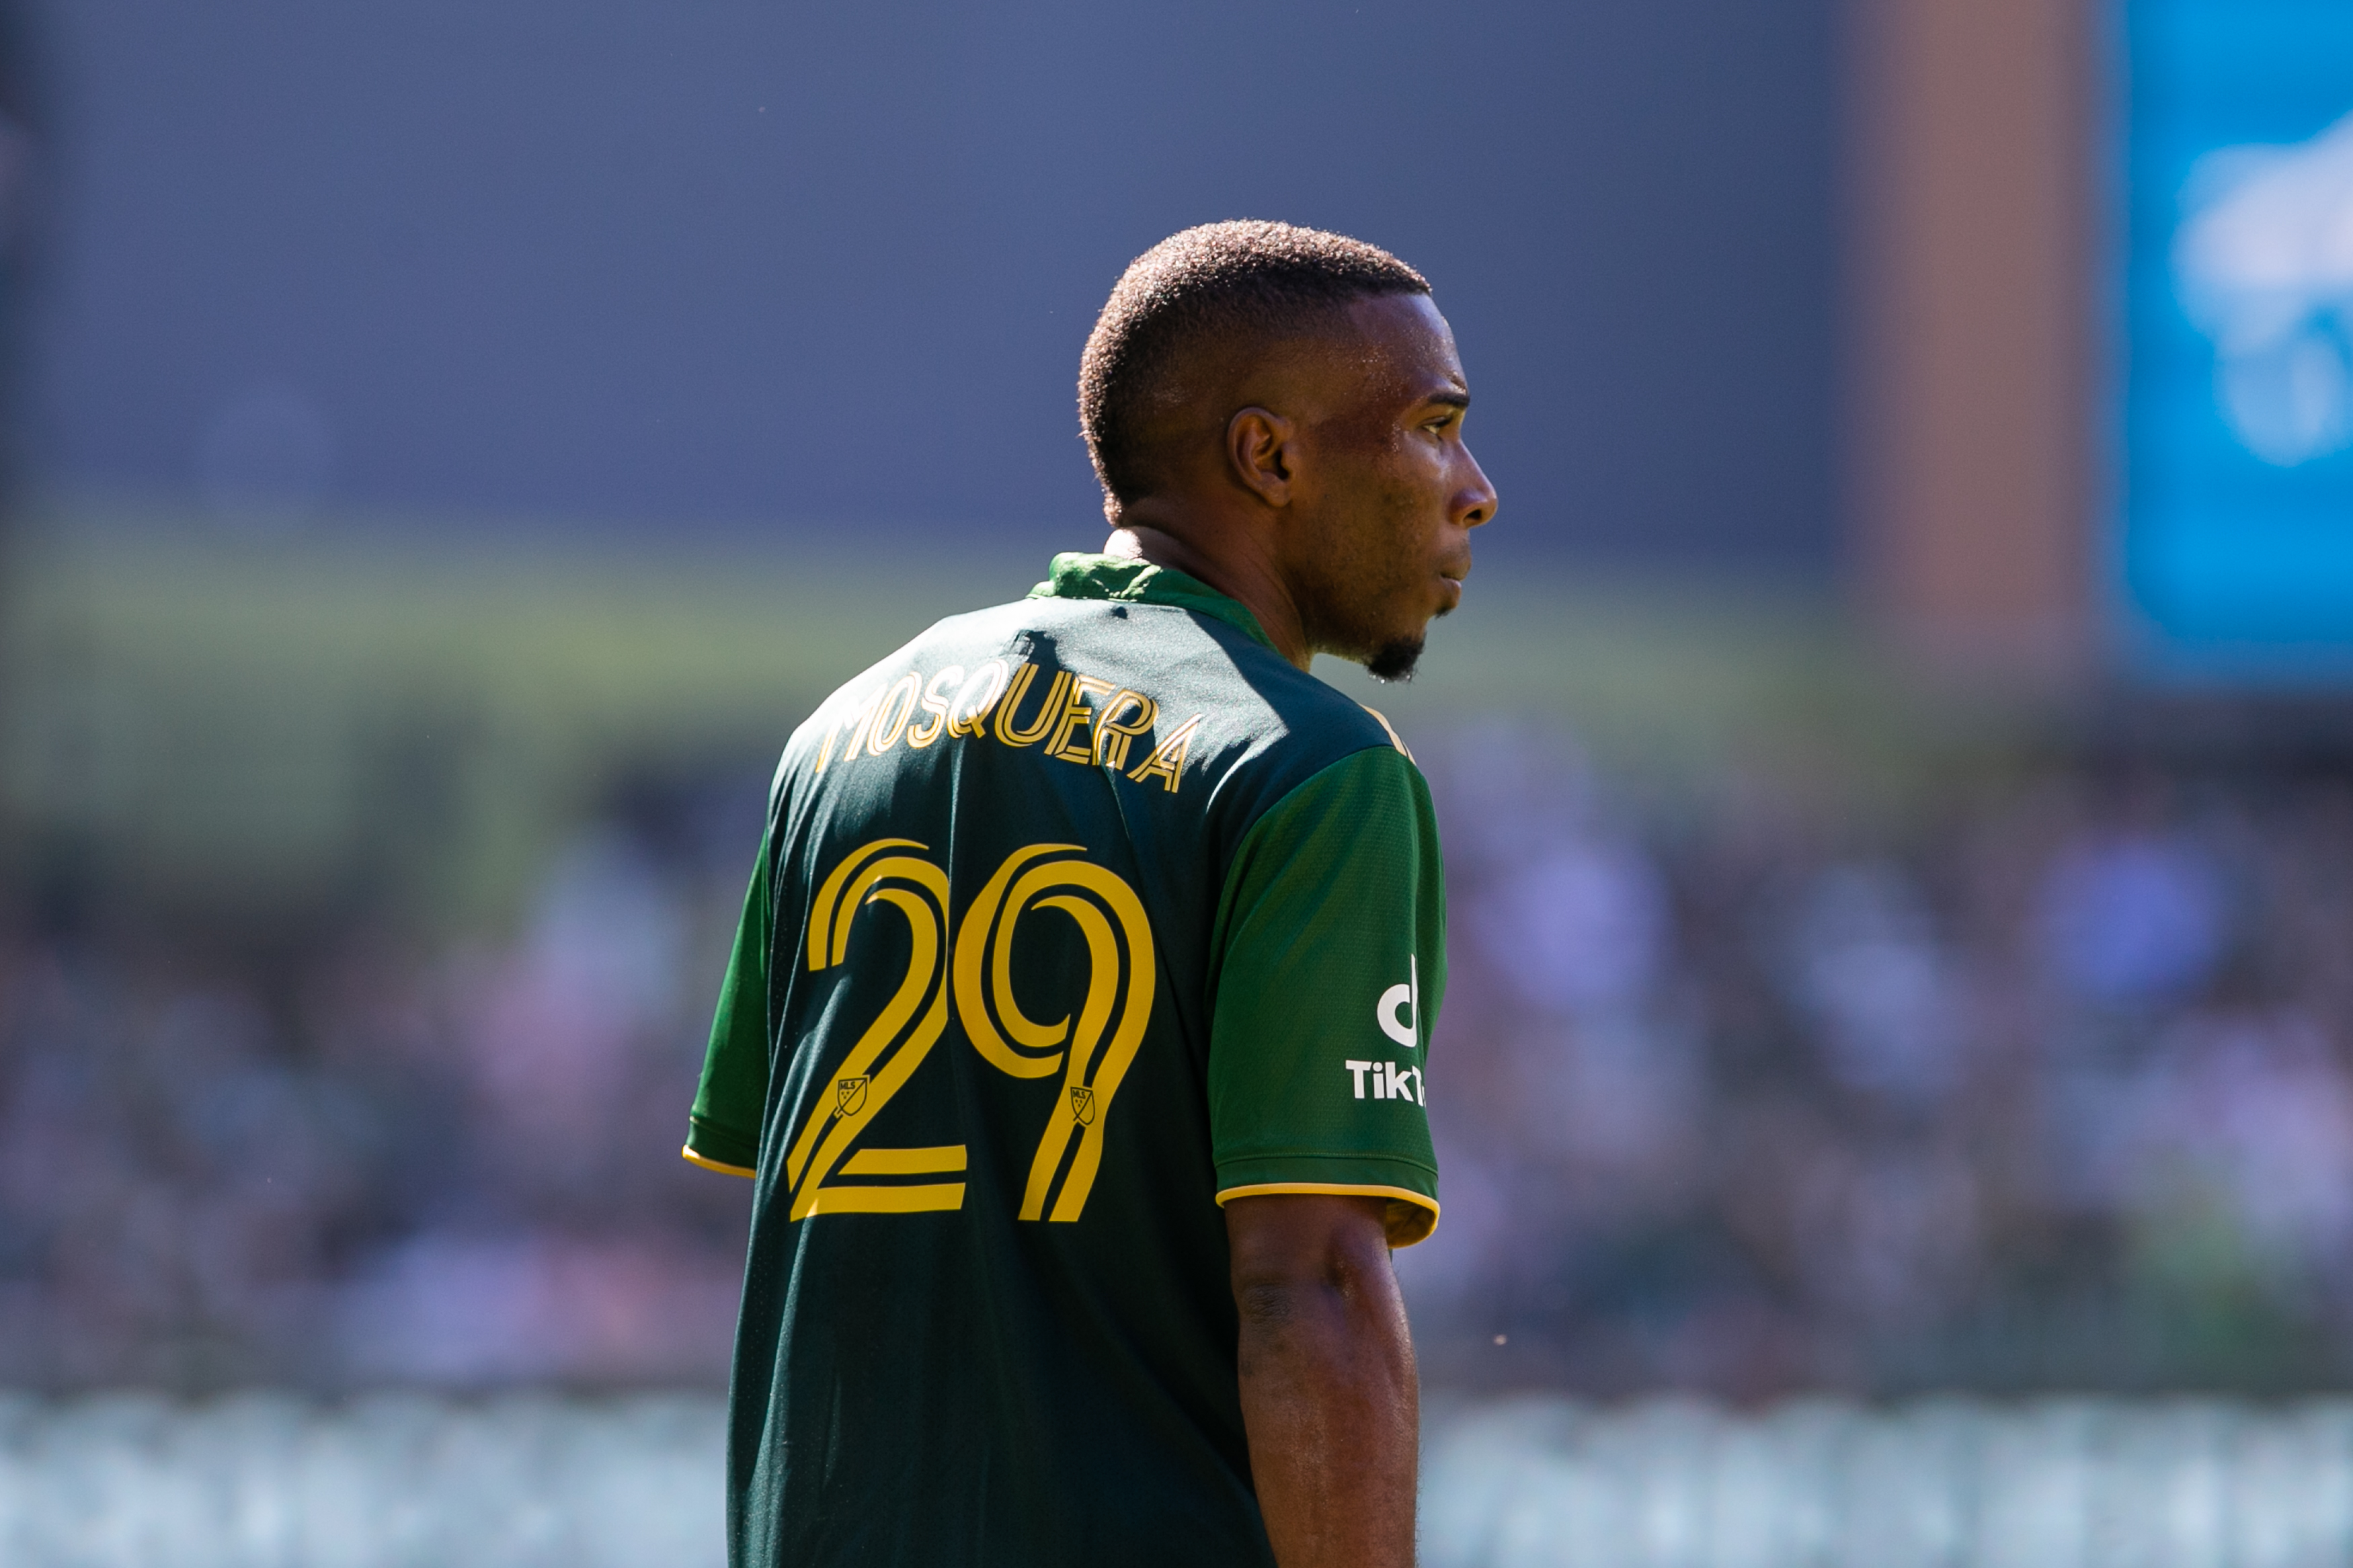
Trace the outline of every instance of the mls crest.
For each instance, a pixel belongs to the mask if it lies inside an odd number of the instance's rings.
[[[1081,1125],[1091,1126],[1095,1119],[1096,1110],[1095,1095],[1091,1088],[1075,1085],[1069,1089],[1074,1117]]]
[[[836,1086],[837,1114],[845,1117],[857,1115],[866,1105],[870,1079],[866,1076],[839,1079]]]

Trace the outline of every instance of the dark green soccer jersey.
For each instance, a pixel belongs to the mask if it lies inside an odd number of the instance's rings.
[[[788,742],[691,1123],[688,1156],[757,1181],[733,1385],[729,1479],[731,1562],[750,1567],[1271,1563],[1244,1445],[1222,1201],[1251,1193],[1336,1192],[1387,1196],[1393,1245],[1420,1240],[1439,1215],[1422,1063],[1445,977],[1441,867],[1426,784],[1385,721],[1284,661],[1244,607],[1184,574],[1131,561],[1065,554],[1028,600],[943,621],[831,697]]]

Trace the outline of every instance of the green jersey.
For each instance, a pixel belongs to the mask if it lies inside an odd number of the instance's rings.
[[[1426,784],[1386,721],[1283,660],[1243,605],[1175,571],[1106,557],[1063,555],[1028,600],[944,620],[832,696],[787,743],[691,1122],[688,1158],[756,1179],[733,1380],[729,1479],[731,1563],[753,1566],[1271,1564],[1245,1444],[1222,1202],[1242,1194],[1338,1193],[1385,1196],[1393,1246],[1428,1236],[1439,1215],[1422,1063],[1445,978],[1441,868]]]

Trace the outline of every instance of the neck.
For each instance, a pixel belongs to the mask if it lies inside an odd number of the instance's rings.
[[[1313,657],[1297,604],[1271,555],[1259,540],[1239,529],[1176,529],[1135,512],[1143,509],[1123,509],[1104,546],[1104,553],[1147,562],[1185,573],[1243,605],[1253,614],[1284,659],[1303,671],[1309,668]]]

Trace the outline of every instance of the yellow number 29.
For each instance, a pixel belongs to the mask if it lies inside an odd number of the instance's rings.
[[[845,962],[851,922],[861,908],[880,902],[895,906],[908,921],[912,939],[908,969],[897,991],[817,1096],[786,1158],[792,1219],[824,1213],[902,1213],[961,1208],[965,1184],[878,1184],[833,1182],[829,1178],[962,1173],[967,1147],[850,1150],[881,1110],[910,1079],[944,1030],[951,1003],[980,1056],[1016,1079],[1061,1078],[1028,1174],[1019,1218],[1067,1222],[1080,1218],[1100,1169],[1109,1108],[1142,1043],[1155,994],[1155,970],[1150,924],[1134,891],[1114,873],[1082,858],[1078,845],[1035,844],[1009,856],[966,910],[946,965],[948,879],[914,841],[882,838],[849,853],[821,884],[807,925],[807,967],[817,973]],[[1016,928],[1032,909],[1051,910],[1070,920],[1087,953],[1087,984],[1072,1016],[1044,1024],[1024,1015],[1011,989],[1011,952]]]
[[[945,1174],[964,1172],[967,1152],[963,1144],[915,1149],[861,1149],[842,1159],[878,1113],[912,1077],[947,1026],[948,1002],[942,963],[949,884],[944,871],[928,860],[887,851],[925,847],[911,840],[884,839],[870,843],[845,858],[820,887],[807,931],[808,967],[818,972],[844,962],[853,917],[863,905],[887,902],[907,919],[912,939],[908,970],[897,991],[822,1089],[786,1157],[791,1219],[828,1212],[903,1213],[960,1209],[965,1186],[962,1181],[920,1184],[828,1184],[837,1169],[844,1176]]]
[[[1018,1217],[1074,1222],[1082,1211],[1100,1167],[1109,1108],[1142,1042],[1156,983],[1151,931],[1141,902],[1124,879],[1088,860],[1046,858],[1080,853],[1079,846],[1030,846],[1009,856],[968,909],[955,940],[955,988],[957,1009],[967,1036],[986,1060],[1013,1077],[1040,1078],[1062,1069],[1062,1091],[1051,1105],[1030,1169]],[[1032,907],[1056,910],[1074,922],[1089,953],[1089,980],[1076,1016],[1041,1025],[1022,1014],[1013,993],[1009,963],[1014,934],[1022,916]],[[1063,1180],[1050,1216],[1044,1209],[1058,1173]],[[1064,1173],[1063,1163],[1074,1134],[1079,1145]]]

